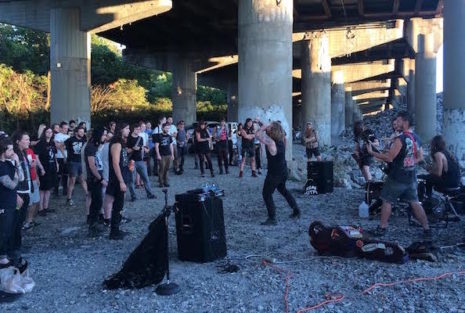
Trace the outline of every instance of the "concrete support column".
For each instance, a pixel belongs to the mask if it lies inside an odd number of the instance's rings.
[[[173,76],[172,93],[173,115],[173,119],[176,124],[180,119],[184,120],[186,125],[190,125],[197,120],[196,115],[196,95],[197,83],[196,74],[193,70],[191,61],[184,57],[178,57],[173,63]]]
[[[329,40],[326,32],[312,33],[311,38],[302,42],[302,79],[301,83],[302,93],[302,111],[304,122],[312,121],[316,130],[317,130],[320,144],[325,145],[331,145],[331,86],[330,82],[331,64],[331,59],[329,53]]]
[[[238,83],[236,82],[231,82],[228,84],[227,95],[227,102],[228,106],[227,111],[227,120],[231,122],[231,121],[238,122]]]
[[[89,128],[90,122],[90,56],[91,51],[90,47],[91,43],[89,33],[80,31],[80,16],[79,9],[63,9],[52,9],[50,12],[50,36],[51,40],[50,47],[51,94],[51,121],[52,123],[73,119],[79,121],[86,121]]]
[[[352,88],[348,86],[345,90],[345,128],[349,128],[353,126],[354,118],[354,102],[352,98]]]
[[[332,73],[331,81],[332,79],[331,92],[331,136],[333,144],[336,142],[340,134],[343,132],[345,124],[345,94],[344,75],[344,71],[336,71]]]
[[[423,141],[424,142],[430,141],[436,133],[437,122],[436,101],[436,57],[434,47],[434,37],[432,33],[426,34],[419,34],[417,38],[418,42],[418,50],[415,59],[415,130]]]
[[[414,116],[415,114],[415,69],[414,60],[410,60],[410,66],[408,74],[407,95],[407,110],[410,114]]]
[[[293,11],[293,0],[274,1],[262,0],[239,0],[238,25],[239,42],[238,46],[239,56],[238,72],[239,94],[239,106],[238,111],[239,121],[243,123],[247,117],[253,118],[258,117],[267,122],[271,120],[280,120],[287,134],[286,160],[291,160],[292,156],[291,146],[292,140],[292,37]]]
[[[450,150],[455,153],[462,167],[465,167],[465,90],[464,86],[465,78],[465,42],[463,39],[463,31],[465,28],[465,1],[444,1],[444,76],[444,96],[443,105],[444,109],[443,122],[443,131],[446,142]]]

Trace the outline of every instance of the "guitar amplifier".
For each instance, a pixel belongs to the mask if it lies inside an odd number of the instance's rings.
[[[307,164],[307,180],[306,189],[313,187],[316,191],[317,194],[332,193],[334,185],[333,182],[333,161],[308,161]]]
[[[177,208],[175,215],[178,252],[179,259],[183,261],[190,261],[203,263],[213,261],[220,258],[224,258],[227,254],[226,240],[224,222],[222,199],[211,192],[205,192],[201,189],[189,191],[183,194],[175,195],[175,205]]]

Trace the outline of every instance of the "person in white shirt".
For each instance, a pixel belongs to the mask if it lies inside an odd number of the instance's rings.
[[[172,117],[168,117],[167,120],[168,125],[169,123],[169,129],[168,133],[172,138],[172,142],[174,153],[173,169],[176,174],[178,170],[179,161],[178,163],[177,148],[176,150],[177,144],[176,140],[177,134],[177,128],[175,124],[173,123],[173,119]]]
[[[55,188],[55,195],[58,195],[58,187],[61,183],[63,189],[62,192],[63,196],[67,195],[68,176],[66,163],[67,153],[64,143],[70,137],[68,134],[69,127],[67,122],[63,121],[59,125],[60,127],[59,132],[54,136],[54,140],[57,150],[56,158],[59,166],[58,171],[58,182]]]

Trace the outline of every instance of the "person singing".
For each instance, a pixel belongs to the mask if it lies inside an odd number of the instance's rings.
[[[287,190],[286,185],[288,174],[287,164],[285,158],[285,133],[280,123],[274,120],[270,125],[263,125],[257,118],[260,128],[255,135],[258,140],[266,146],[266,152],[268,169],[264,184],[262,193],[268,214],[268,218],[262,225],[277,225],[276,214],[276,210],[272,195],[276,189],[283,195],[293,211],[290,217],[293,218],[300,218],[300,211],[294,198],[291,193]]]

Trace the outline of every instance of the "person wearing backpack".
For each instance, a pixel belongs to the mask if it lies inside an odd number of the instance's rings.
[[[374,230],[369,233],[374,236],[379,237],[383,236],[386,232],[388,221],[392,211],[392,204],[401,198],[409,203],[413,210],[413,212],[423,228],[423,241],[432,241],[432,235],[424,209],[418,199],[417,186],[417,177],[416,164],[424,159],[420,141],[418,136],[410,130],[412,124],[410,115],[405,111],[397,113],[396,122],[398,130],[402,132],[394,141],[389,151],[383,153],[375,152],[371,144],[367,143],[367,150],[369,154],[385,162],[392,162],[391,168],[382,190],[380,197],[383,202],[381,209],[381,218],[380,225]]]

